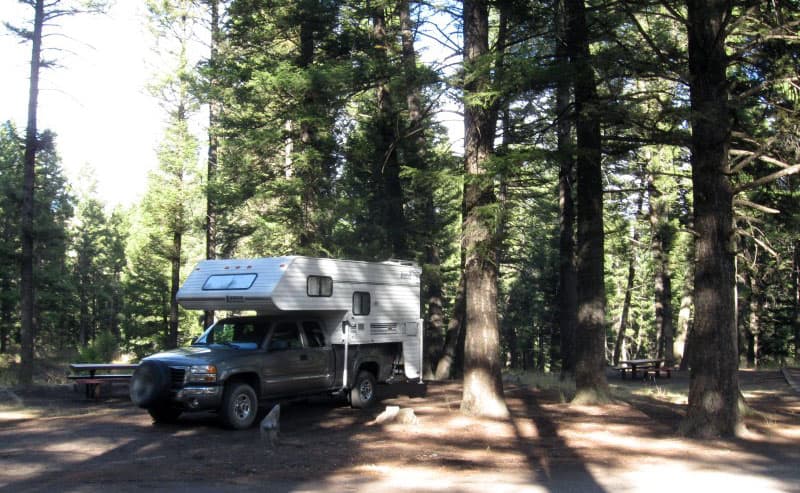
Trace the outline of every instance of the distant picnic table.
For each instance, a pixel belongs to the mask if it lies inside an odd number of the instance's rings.
[[[662,371],[669,379],[671,376],[671,371],[669,367],[665,366],[665,359],[633,359],[631,360],[621,360],[619,366],[613,369],[620,372],[621,378],[625,379],[628,372],[632,378],[636,378],[639,372],[644,379],[649,373],[657,377],[661,377]]]
[[[86,397],[99,397],[99,386],[105,383],[111,383],[121,381],[126,382],[130,380],[134,371],[138,366],[138,364],[96,363],[70,363],[69,368],[77,374],[69,375],[67,378],[81,384],[85,385],[85,391]],[[103,372],[98,374],[98,371]]]

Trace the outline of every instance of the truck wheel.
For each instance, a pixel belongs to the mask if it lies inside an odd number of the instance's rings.
[[[170,381],[167,367],[156,362],[148,361],[141,363],[132,376],[129,388],[129,394],[132,402],[139,407],[146,408],[154,407],[165,397]]]
[[[156,406],[148,409],[148,412],[151,416],[155,424],[164,424],[175,423],[182,412],[180,409],[166,406]]]
[[[226,387],[220,414],[223,422],[227,427],[238,430],[247,429],[252,425],[256,418],[258,410],[258,401],[255,392],[251,386],[246,383],[240,382],[231,384]]]
[[[357,375],[354,387],[350,391],[350,403],[353,408],[363,409],[372,405],[375,401],[376,397],[375,393],[376,389],[376,380],[374,375],[368,371],[362,370]]]

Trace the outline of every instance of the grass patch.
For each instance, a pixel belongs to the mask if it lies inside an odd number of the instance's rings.
[[[569,402],[575,395],[576,391],[576,387],[574,378],[569,378],[561,379],[559,374],[550,372],[522,371],[509,371],[504,374],[504,382],[522,385],[541,390],[553,391],[558,392],[560,402]]]
[[[666,403],[678,405],[685,405],[688,401],[688,387],[682,385],[650,383],[633,384],[629,383],[618,383],[611,381],[608,383],[613,395],[622,400],[632,397],[643,397]]]

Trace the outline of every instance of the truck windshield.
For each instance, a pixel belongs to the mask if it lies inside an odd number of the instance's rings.
[[[262,344],[266,335],[267,324],[263,321],[258,319],[226,319],[218,322],[207,329],[205,333],[194,342],[194,345],[221,345],[243,349],[258,349]]]

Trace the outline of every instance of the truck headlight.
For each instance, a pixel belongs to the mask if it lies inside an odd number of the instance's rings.
[[[187,378],[187,382],[198,383],[215,383],[217,380],[217,368],[213,365],[197,365],[188,367]]]

